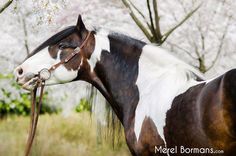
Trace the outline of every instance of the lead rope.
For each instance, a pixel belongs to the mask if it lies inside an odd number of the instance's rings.
[[[26,148],[25,152],[25,156],[29,156],[33,142],[35,136],[38,120],[39,115],[41,108],[43,96],[44,87],[45,85],[45,81],[40,79],[39,79],[34,89],[31,94],[32,94],[31,107],[31,118],[30,131],[28,136]],[[39,86],[41,88],[40,90],[39,101],[37,104],[36,96],[37,92]]]

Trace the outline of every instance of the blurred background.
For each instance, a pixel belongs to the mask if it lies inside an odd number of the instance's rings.
[[[213,78],[236,66],[236,21],[234,11],[236,4],[233,0],[135,0],[65,0],[0,0],[0,47],[0,155],[8,156],[17,155],[23,155],[29,127],[30,101],[30,93],[21,89],[15,82],[12,72],[15,67],[36,47],[52,35],[68,26],[76,24],[78,13],[82,15],[85,24],[88,29],[101,28],[111,31],[123,33],[146,42],[156,44],[168,50],[203,73],[207,79]],[[90,85],[83,82],[74,82],[72,83],[47,87],[44,98],[36,137],[32,152],[32,155],[45,156],[57,155],[62,156],[69,155],[73,156],[82,155],[130,155],[125,143],[121,126],[114,121],[109,119],[114,117],[102,96],[94,89],[92,89]]]

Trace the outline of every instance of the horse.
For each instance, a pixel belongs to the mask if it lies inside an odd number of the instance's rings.
[[[112,32],[101,30],[103,29],[89,31],[86,27],[82,19],[81,15],[79,15],[76,25],[70,26],[54,35],[40,45],[26,58],[24,62],[15,69],[14,73],[17,79],[18,84],[24,88],[30,90],[35,87],[35,81],[39,72],[43,69],[50,69],[50,77],[45,81],[45,85],[50,85],[61,84],[79,80],[88,82],[98,89],[108,102],[120,121],[124,129],[126,142],[131,153],[134,156],[171,155],[233,155],[236,151],[236,69],[233,69],[218,77],[210,80],[205,80],[200,72],[175,56],[170,52],[158,46],[146,43],[123,34]]]

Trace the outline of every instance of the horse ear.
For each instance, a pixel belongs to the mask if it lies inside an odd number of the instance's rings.
[[[86,29],[86,28],[82,20],[81,14],[80,16],[79,14],[76,26],[79,31],[87,30]]]

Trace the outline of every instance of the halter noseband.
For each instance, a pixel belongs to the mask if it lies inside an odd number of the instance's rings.
[[[75,48],[73,52],[67,57],[51,67],[49,69],[45,68],[40,71],[37,76],[38,76],[38,80],[34,89],[32,92],[31,111],[30,134],[29,132],[26,148],[25,155],[26,156],[27,156],[31,153],[30,152],[35,134],[37,126],[38,118],[40,111],[42,103],[44,86],[45,86],[45,81],[51,78],[51,72],[57,68],[61,65],[70,61],[74,56],[78,54],[85,45],[87,42],[91,34],[90,30],[89,32],[85,39],[82,43],[80,47]],[[40,87],[39,101],[37,103],[36,98],[37,89]]]

